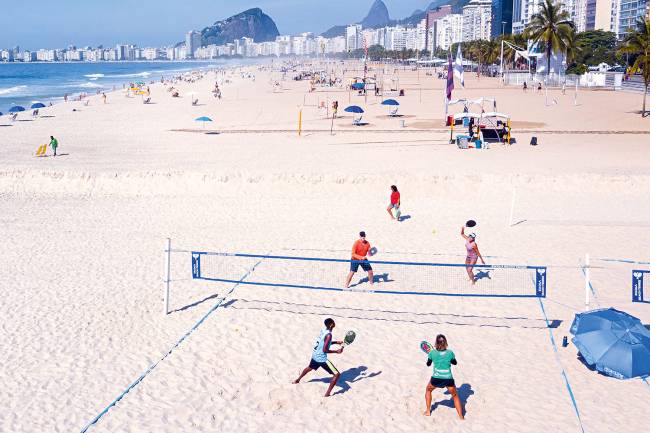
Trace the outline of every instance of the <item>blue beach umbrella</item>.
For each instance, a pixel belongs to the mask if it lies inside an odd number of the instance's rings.
[[[359,83],[357,82],[352,84],[352,88],[356,90],[363,90],[365,86],[365,84],[363,83]]]
[[[202,116],[195,119],[195,121],[202,122],[203,124],[203,128],[205,128],[205,123],[208,122],[212,122],[212,119],[206,116]]]
[[[31,109],[36,109],[45,108],[46,106],[46,105],[40,102],[38,102],[31,105]]]
[[[9,109],[10,114],[11,113],[14,113],[21,112],[25,111],[25,108],[21,106],[14,106]]]
[[[650,375],[650,331],[644,327],[639,319],[624,312],[611,308],[576,314],[570,330],[575,337],[572,340],[587,363],[603,374],[621,379],[646,376]]]
[[[381,102],[382,105],[393,106],[398,106],[400,105],[399,102],[394,99],[387,99]]]
[[[364,111],[361,107],[354,105],[350,106],[349,106],[344,109],[345,112],[355,113],[359,114],[364,113]]]

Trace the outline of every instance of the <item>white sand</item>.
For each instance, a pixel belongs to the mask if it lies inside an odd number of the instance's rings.
[[[0,323],[5,349],[0,354],[0,432],[78,431],[175,344],[233,285],[192,281],[189,254],[172,255],[172,309],[186,309],[162,315],[163,240],[169,235],[177,248],[346,258],[357,231],[364,229],[384,260],[459,261],[465,248],[458,232],[466,218],[479,220],[479,247],[492,262],[549,265],[548,298],[542,302],[549,319],[561,322],[549,331],[538,299],[493,299],[402,296],[241,286],[211,316],[89,431],[103,432],[398,432],[432,431],[571,432],[581,431],[561,372],[565,369],[586,432],[644,432],[650,387],[640,380],[618,381],[588,370],[577,358],[574,345],[554,351],[550,337],[559,345],[584,302],[584,283],[579,264],[587,251],[593,258],[622,258],[648,261],[650,158],[645,134],[571,134],[567,131],[650,131],[650,121],[635,114],[642,99],[637,93],[581,92],[575,107],[572,93],[551,92],[558,105],[544,106],[544,95],[503,87],[494,79],[467,77],[468,89],[455,91],[454,97],[496,96],[499,110],[512,115],[519,145],[464,152],[446,144],[448,133],[426,130],[441,127],[443,81],[422,75],[422,104],[415,72],[399,71],[406,96],[399,99],[407,128],[401,129],[374,97],[351,96],[352,102],[366,107],[369,126],[353,129],[349,115],[337,120],[331,137],[325,111],[309,105],[303,109],[303,137],[282,130],[296,130],[299,104],[339,98],[341,110],[349,103],[347,91],[305,93],[307,82],[284,81],[282,93],[272,93],[268,73],[257,71],[255,84],[234,74],[221,102],[208,95],[215,79],[180,85],[181,92],[198,91],[201,106],[191,107],[189,97],[174,99],[159,85],[152,86],[153,106],[114,92],[106,106],[95,96],[87,108],[72,102],[40,111],[56,116],[0,128],[0,264]],[[418,347],[420,339],[433,340],[438,332],[446,334],[459,361],[454,374],[467,410],[466,421],[458,422],[449,395],[436,390],[432,418],[422,418],[424,388],[430,372]],[[342,354],[330,356],[345,379],[330,399],[321,398],[327,386],[323,372],[308,376],[298,387],[289,383],[306,364],[324,317],[337,320],[336,337],[354,328],[359,339]],[[594,261],[593,283],[597,296],[591,306],[616,306],[650,323],[650,307],[631,303],[630,266]],[[259,265],[259,272],[274,273],[289,283],[305,279],[310,267],[266,260]],[[398,225],[386,216],[388,186],[395,182],[402,192],[403,213],[412,217]],[[35,158],[32,154],[53,133],[59,140],[61,157]],[[202,134],[193,119],[203,114],[216,120],[206,127],[222,134]],[[507,227],[512,189],[517,192],[515,227]],[[443,290],[446,282],[422,276],[423,284]],[[342,284],[347,269],[333,268]],[[539,138],[539,147],[527,146],[532,134]],[[235,133],[231,131],[275,130],[279,132]]]

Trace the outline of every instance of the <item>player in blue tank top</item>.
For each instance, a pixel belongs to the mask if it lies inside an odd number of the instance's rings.
[[[308,373],[321,367],[326,371],[333,376],[326,393],[324,397],[329,397],[332,390],[340,377],[340,373],[328,359],[327,353],[342,353],[344,347],[341,347],[337,350],[331,350],[330,347],[333,343],[341,345],[343,341],[332,341],[332,331],[336,325],[333,319],[328,318],[324,321],[325,327],[321,332],[316,341],[314,346],[310,363],[301,373],[297,379],[292,382],[297,385],[301,379]]]

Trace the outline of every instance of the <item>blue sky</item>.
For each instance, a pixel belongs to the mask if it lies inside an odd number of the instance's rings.
[[[344,24],[361,20],[366,14],[374,0],[175,0],[29,0],[25,1],[3,0],[0,9],[0,48],[18,45],[26,49],[65,47],[70,44],[80,46],[113,45],[117,43],[135,43],[141,46],[161,46],[182,40],[185,32],[191,29],[199,29],[249,8],[260,7],[274,19],[281,34],[294,34],[307,31],[319,33],[336,24]],[[384,0],[392,18],[402,18],[409,15],[416,9],[424,9],[431,0]]]

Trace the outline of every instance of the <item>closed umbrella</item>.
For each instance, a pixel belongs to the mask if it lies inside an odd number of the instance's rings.
[[[40,102],[37,102],[31,105],[31,109],[36,109],[45,108],[46,106],[46,105]]]
[[[205,123],[208,122],[212,122],[212,119],[206,116],[201,116],[203,117],[196,118],[195,121],[202,122],[203,126],[204,129],[205,127]]]
[[[596,370],[606,375],[622,379],[645,376],[650,375],[650,333],[638,318],[613,308],[607,308],[576,314],[570,330],[574,337],[572,341],[578,349],[585,361],[591,366],[595,366]]]

